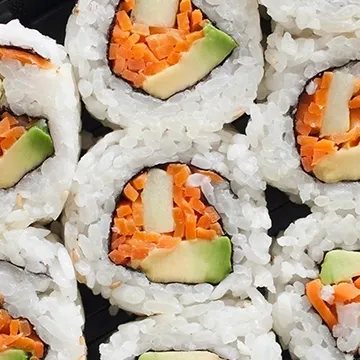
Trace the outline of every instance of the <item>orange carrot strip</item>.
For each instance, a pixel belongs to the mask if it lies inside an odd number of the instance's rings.
[[[322,90],[318,90],[315,92],[314,99],[316,104],[321,107],[325,107],[327,103],[328,91],[328,89],[320,89]]]
[[[317,311],[328,326],[331,330],[337,323],[337,319],[326,304],[321,297],[321,290],[323,286],[320,280],[317,279],[310,282],[306,285],[306,294],[309,300],[312,305]]]
[[[189,205],[196,211],[201,214],[205,214],[204,213],[206,207],[204,203],[200,200],[199,199],[191,198],[190,202],[189,200]]]
[[[180,11],[181,13],[186,12],[190,12],[192,11],[192,7],[191,0],[181,0],[180,5]]]
[[[187,167],[189,166],[183,166],[180,171],[179,171],[173,175],[174,183],[176,186],[181,187],[186,182],[188,178],[191,173],[189,168]]]
[[[331,72],[325,72],[322,77],[321,82],[321,88],[324,89],[329,89],[331,85],[331,83],[333,79],[333,73]]]
[[[310,128],[312,127],[308,125],[303,123],[302,121],[297,121],[296,124],[296,129],[297,133],[302,134],[300,135],[308,136],[310,133],[312,129]]]
[[[137,201],[133,203],[133,218],[136,226],[143,226],[143,206],[141,202],[139,201]]]
[[[174,186],[173,191],[173,196],[175,204],[186,214],[193,215],[194,213],[194,211],[187,201],[185,199],[183,196],[183,192],[181,188],[179,187]]]
[[[115,60],[113,69],[116,74],[120,74],[125,70],[126,66],[126,60],[124,58],[120,57]]]
[[[3,152],[4,152],[10,148],[17,140],[15,137],[9,137],[0,142],[0,146]]]
[[[174,51],[172,51],[168,58],[166,60],[169,65],[174,65],[178,63],[181,59],[181,55],[178,53]]]
[[[191,13],[191,25],[192,31],[196,30],[197,28],[200,24],[203,19],[203,17],[202,13],[198,8]]]
[[[175,46],[174,51],[179,52],[184,52],[188,51],[191,45],[189,42],[185,41],[179,41]]]
[[[208,215],[210,218],[211,219],[211,223],[214,223],[221,219],[220,218],[219,214],[217,212],[214,207],[210,206],[209,206],[205,208],[204,213]]]
[[[173,236],[182,238],[184,236],[185,226],[185,219],[183,211],[179,208],[174,208],[173,211],[173,216],[175,223],[175,230]]]
[[[127,216],[128,215],[132,214],[132,210],[131,206],[127,204],[122,204],[124,205],[120,205],[117,209],[117,216],[121,218],[123,218]]]
[[[13,336],[18,335],[19,329],[19,325],[20,321],[18,320],[12,320],[10,323],[10,335]]]
[[[311,136],[306,136],[300,135],[298,136],[297,137],[297,141],[299,145],[313,145],[319,140],[315,137]]]
[[[216,235],[216,231],[212,230],[206,230],[201,228],[197,228],[196,231],[196,237],[200,239],[212,240],[215,239]]]
[[[161,235],[159,241],[157,245],[158,248],[163,248],[172,249],[179,245],[181,242],[181,238],[179,237],[174,237],[166,235]]]
[[[146,75],[154,75],[160,72],[168,67],[166,60],[162,60],[156,63],[151,63],[145,68],[144,73]]]
[[[334,292],[335,302],[338,303],[343,303],[348,301],[352,301],[356,297],[360,296],[360,291],[355,285],[348,283],[340,283],[340,284],[333,286]]]
[[[130,59],[129,61],[128,59],[127,65],[128,69],[132,71],[139,71],[144,69],[145,67],[145,63],[144,61],[140,59],[141,60],[135,60]]]
[[[134,45],[132,49],[133,57],[135,60],[139,60],[144,58],[145,51],[149,49],[148,48],[145,43],[138,43]]]
[[[310,104],[308,109],[309,113],[316,115],[322,115],[322,108],[320,106],[313,102],[310,103],[312,104]]]
[[[173,50],[173,46],[171,45],[165,45],[161,46],[158,46],[154,51],[155,56],[160,60],[167,58],[171,54]]]
[[[201,195],[201,192],[199,188],[193,187],[185,187],[184,192],[184,196],[187,197],[191,197],[196,199],[200,199]]]
[[[128,13],[134,8],[135,4],[135,0],[126,0],[122,2],[120,6],[120,10],[123,10]]]
[[[187,214],[185,220],[185,235],[186,239],[193,240],[191,239],[196,239],[196,224],[197,218],[195,215],[191,215]]]
[[[203,30],[198,31],[194,32],[193,32],[187,35],[186,36],[186,41],[190,43],[192,43],[198,40],[203,38],[204,37],[204,33]]]
[[[132,181],[132,185],[135,189],[139,191],[144,189],[146,183],[147,177],[147,173],[143,172],[145,173],[143,173],[137,177]]]
[[[186,33],[188,33],[190,30],[190,24],[188,15],[186,12],[182,12],[177,15],[177,22],[179,30],[183,31]]]
[[[174,175],[181,171],[184,167],[187,167],[187,165],[183,164],[170,164],[167,166],[167,170],[166,170],[169,175]]]
[[[4,133],[5,135],[10,129],[10,122],[8,118],[4,118],[4,119],[0,121],[0,137],[4,137]]]
[[[204,229],[208,229],[211,225],[211,217],[207,214],[205,214],[199,218],[197,225],[197,227],[203,228]]]
[[[16,60],[24,64],[35,65],[41,68],[46,70],[51,69],[55,67],[50,61],[44,58],[37,54],[34,54],[24,50],[10,48],[4,47],[0,47],[0,60]]]
[[[136,24],[133,24],[131,32],[136,33],[143,36],[147,36],[150,35],[150,30],[148,25],[138,23],[134,23]]]
[[[13,137],[17,139],[19,139],[25,132],[25,131],[24,127],[20,126],[18,126],[13,128],[12,128],[7,132],[4,134],[2,135],[5,137]]]
[[[137,199],[139,195],[139,194],[133,186],[129,183],[125,186],[124,190],[124,194],[127,198],[133,202],[135,202]]]
[[[120,27],[123,31],[128,31],[132,29],[132,23],[129,17],[125,11],[124,10],[120,10],[117,14],[117,21]]]
[[[354,285],[359,289],[360,289],[360,277],[358,278],[354,281]]]

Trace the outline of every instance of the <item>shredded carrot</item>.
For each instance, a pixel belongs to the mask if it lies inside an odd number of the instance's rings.
[[[123,31],[128,31],[132,29],[132,23],[130,19],[130,18],[125,10],[120,10],[117,14],[117,21],[120,27]]]
[[[139,194],[133,186],[130,183],[126,185],[124,189],[124,193],[127,198],[133,202],[135,202],[137,199],[139,195]]]
[[[154,75],[160,72],[169,66],[168,65],[166,61],[167,60],[162,60],[156,63],[151,63],[145,67],[144,74],[147,75]]]
[[[360,107],[360,95],[357,96],[350,100],[349,104],[349,108],[351,109],[355,109]]]
[[[201,21],[202,23],[203,17],[202,12],[198,9],[197,9],[193,11],[191,15],[191,27],[192,31],[195,31],[199,29],[200,25]]]
[[[189,20],[188,15],[185,11],[184,13],[179,13],[177,16],[177,20],[178,28],[185,33],[189,33],[190,29],[190,24]]]
[[[26,50],[22,49],[13,48],[0,46],[0,60],[16,60],[20,62],[25,65],[26,64],[39,66],[37,67],[48,70],[56,67],[48,60],[39,55]]]
[[[324,89],[329,89],[331,85],[331,83],[333,79],[333,73],[331,72],[325,72],[322,77],[321,82],[321,88]]]
[[[192,43],[198,40],[203,38],[204,37],[204,33],[203,30],[201,30],[199,31],[193,32],[187,35],[186,36],[186,41],[189,41],[187,42]]]
[[[306,285],[306,294],[309,300],[312,305],[317,311],[328,326],[331,330],[337,323],[337,319],[326,304],[321,297],[321,290],[323,286],[320,280],[317,279],[310,282]]]
[[[182,13],[186,12],[190,12],[192,11],[192,7],[191,0],[181,0],[180,5],[180,12]]]
[[[169,164],[163,169],[172,177],[173,187],[173,214],[174,226],[173,231],[165,234],[144,231],[143,204],[141,195],[146,186],[147,172],[142,173],[130,181],[124,188],[118,204],[111,234],[110,259],[117,264],[127,265],[134,261],[142,261],[155,249],[173,249],[182,241],[199,239],[206,240],[212,240],[224,234],[221,226],[218,222],[220,216],[213,207],[207,205],[201,195],[201,188],[187,186],[186,182],[190,174],[198,173],[202,170],[182,164]],[[204,174],[213,178],[218,181],[223,178],[209,170],[204,170]]]

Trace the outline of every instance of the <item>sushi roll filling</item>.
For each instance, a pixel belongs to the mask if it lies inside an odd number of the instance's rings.
[[[166,283],[172,282],[195,283],[207,282],[212,283],[220,283],[231,271],[231,241],[225,234],[221,224],[221,218],[215,208],[208,203],[202,192],[201,185],[204,181],[210,186],[224,185],[224,179],[215,172],[202,170],[189,165],[172,163],[149,169],[144,171],[129,182],[124,188],[119,198],[112,225],[109,257],[115,264],[125,266],[142,271],[151,281]]]
[[[0,360],[39,360],[44,359],[46,346],[38,336],[33,327],[28,320],[21,318],[13,318],[8,311],[0,306]]]
[[[351,353],[357,351],[360,347],[360,341],[356,339],[355,334],[359,332],[360,316],[360,253],[352,251],[338,250],[328,252],[323,262],[319,278],[311,281],[306,286],[306,295],[310,303],[315,309],[332,332],[335,338],[341,338],[347,348],[347,352]]]
[[[35,119],[25,115],[17,116],[12,114],[8,111],[0,112],[0,172],[2,175],[0,179],[0,189],[6,189],[11,187],[18,183],[25,175],[33,170],[43,163],[48,157],[52,156],[54,152],[54,148],[46,120],[42,119]]]
[[[305,90],[300,97],[299,103],[295,115],[295,134],[302,165],[304,170],[313,175],[319,180],[326,183],[337,183],[343,181],[356,181],[360,179],[360,168],[358,164],[360,157],[360,76],[353,75],[351,66],[328,71],[320,74],[308,82]]]
[[[110,32],[108,48],[108,59],[111,70],[117,76],[128,82],[135,88],[139,88],[153,96],[164,100],[181,91],[194,85],[200,81],[229,56],[237,45],[232,38],[212,25],[200,9],[195,8],[189,0],[122,0],[119,4]]]

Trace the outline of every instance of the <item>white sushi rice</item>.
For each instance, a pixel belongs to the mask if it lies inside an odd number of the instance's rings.
[[[225,63],[212,71],[208,77],[193,88],[177,94],[165,102],[135,91],[130,85],[111,74],[107,59],[107,41],[109,28],[112,22],[119,0],[80,0],[69,19],[65,44],[75,70],[80,92],[87,108],[93,116],[115,128],[122,127],[132,127],[137,134],[146,133],[149,129],[159,134],[170,132],[178,134],[179,141],[186,134],[195,141],[201,136],[220,130],[224,123],[229,123],[248,110],[256,96],[258,86],[263,74],[263,56],[260,44],[261,35],[257,2],[250,0],[243,1],[231,0],[225,2],[217,0],[193,0],[194,4],[200,8],[219,28],[233,37],[239,45]]]
[[[251,285],[267,287],[274,291],[271,274],[267,267],[270,260],[269,249],[271,240],[266,231],[271,225],[266,206],[263,192],[265,185],[260,176],[255,155],[250,151],[247,138],[239,134],[233,137],[224,131],[216,135],[211,148],[203,148],[194,146],[189,138],[178,146],[169,146],[169,142],[164,141],[148,143],[138,142],[136,147],[130,142],[129,137],[124,131],[117,131],[108,135],[100,141],[81,159],[76,172],[70,196],[64,211],[65,240],[67,247],[72,254],[79,279],[90,287],[96,294],[100,293],[112,303],[126,310],[142,314],[167,313],[180,313],[184,306],[221,298],[227,293],[237,296],[243,296]],[[127,182],[136,174],[144,168],[167,162],[180,162],[189,163],[204,169],[212,169],[220,173],[231,182],[231,188],[237,198],[230,193],[227,183],[214,187],[208,182],[202,183],[202,189],[210,204],[214,205],[222,218],[225,231],[230,236],[233,247],[233,259],[234,271],[218,285],[200,284],[194,286],[178,284],[157,284],[149,282],[145,275],[114,264],[108,259],[108,244],[110,227],[116,199]]]
[[[356,32],[360,31],[360,9],[358,0],[280,0],[260,0],[259,2],[267,7],[268,14],[278,23],[294,34],[296,34],[303,30],[311,29],[316,34],[334,34]]]
[[[42,35],[37,31],[24,28],[18,21],[12,21],[5,25],[0,25],[0,45],[8,45],[20,47],[26,49],[32,49],[42,56],[49,59],[57,68],[53,70],[43,70],[31,65],[23,65],[16,61],[0,61],[0,76],[3,80],[7,105],[18,115],[26,114],[35,117],[44,117],[48,120],[48,124],[55,148],[55,155],[43,162],[41,166],[27,175],[15,186],[6,190],[0,190],[0,200],[2,204],[0,211],[0,232],[7,228],[23,228],[39,220],[48,221],[58,217],[67,198],[72,179],[78,159],[79,151],[79,140],[80,114],[78,93],[73,79],[72,68],[66,57],[64,48],[56,44],[54,40]]]
[[[75,274],[70,258],[66,250],[61,244],[52,242],[51,235],[48,230],[32,228],[24,230],[13,230],[6,232],[0,236],[0,294],[4,301],[4,308],[15,318],[21,317],[28,319],[43,342],[50,347],[45,360],[74,360],[83,359],[86,353],[85,341],[82,335],[82,329],[84,322],[81,305],[78,304]]]
[[[272,307],[257,290],[252,288],[247,291],[249,300],[241,301],[219,301],[191,306],[185,309],[181,315],[163,315],[151,317],[144,320],[122,325],[118,329],[111,337],[109,343],[100,346],[101,360],[131,360],[148,351],[194,351],[199,350],[212,352],[224,359],[231,360],[274,360],[281,359],[281,348],[276,342],[274,334],[270,332],[272,325],[271,311]]]
[[[349,360],[355,358],[350,354],[343,354],[356,350],[360,343],[360,329],[356,330],[360,314],[359,308],[352,306],[344,306],[337,309],[339,316],[339,325],[334,327],[334,333],[339,339],[334,339],[328,327],[322,323],[322,319],[309,303],[305,294],[305,284],[319,276],[319,267],[328,251],[335,249],[360,250],[360,217],[349,214],[344,217],[333,212],[323,213],[317,212],[290,225],[283,235],[278,238],[273,253],[273,274],[277,288],[277,297],[273,298],[274,302],[273,316],[274,320],[274,330],[280,336],[282,344],[297,358],[303,360],[334,359],[338,360],[343,359]],[[323,299],[330,302],[333,296],[330,287],[324,287],[322,293]]]
[[[306,81],[322,71],[335,66],[342,66],[351,60],[360,59],[360,38],[348,38],[344,36],[313,38],[297,38],[292,36],[281,27],[277,26],[273,34],[269,36],[266,57],[269,67],[266,73],[265,83],[269,92],[268,100],[266,104],[253,105],[251,112],[251,120],[246,131],[253,149],[258,155],[258,161],[263,175],[268,183],[290,194],[294,195],[301,201],[324,211],[342,210],[353,211],[360,215],[360,186],[358,182],[353,182],[334,184],[326,184],[320,182],[305,172],[300,165],[300,157],[296,148],[296,142],[293,129],[293,120],[289,113],[290,109],[297,106],[299,96],[303,92]],[[359,64],[354,68],[359,75]]]

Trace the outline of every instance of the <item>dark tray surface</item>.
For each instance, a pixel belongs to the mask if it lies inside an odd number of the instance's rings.
[[[63,44],[65,33],[65,25],[75,3],[75,0],[0,0],[0,23],[5,23],[14,18],[19,18],[24,25],[38,30],[44,34],[52,37]],[[100,296],[94,296],[90,290],[83,285],[80,285],[80,291],[82,296],[86,317],[85,336],[88,347],[88,360],[99,360],[99,354],[98,347],[102,343],[113,333],[120,324],[133,320],[135,316],[120,310],[116,316],[110,316],[109,311],[109,302]],[[273,223],[272,227],[269,231],[269,235],[276,236],[279,232],[283,230],[293,221],[299,218],[307,216],[310,212],[309,208],[304,205],[298,205],[290,202],[287,195],[269,186],[266,192],[266,197],[268,202],[268,206]],[[82,116],[83,124],[83,130],[89,131],[96,137],[105,135],[111,130],[103,126],[91,116],[83,106],[83,112]],[[235,121],[234,125],[240,133],[244,133],[248,118],[243,118]],[[288,355],[284,353],[283,359],[291,359]],[[266,21],[264,25],[267,33],[269,28]]]

